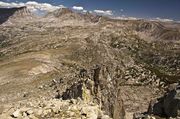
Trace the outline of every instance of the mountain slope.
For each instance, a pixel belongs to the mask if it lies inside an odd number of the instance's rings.
[[[152,37],[157,40],[175,40],[175,41],[180,39],[180,32],[178,28],[173,28],[164,26],[160,23],[156,22],[147,22],[141,21],[143,22],[139,22],[136,27],[136,29],[138,32],[142,32],[150,37]]]
[[[16,110],[20,106],[15,102],[26,103],[29,99],[34,105],[41,105],[41,103],[34,104],[33,100],[36,99],[46,103],[43,99],[48,100],[53,99],[53,101],[63,99],[60,103],[64,102],[65,104],[73,99],[78,102],[82,100],[89,105],[94,104],[99,106],[95,109],[103,110],[104,115],[108,115],[115,119],[132,117],[132,113],[146,111],[151,100],[160,96],[168,89],[169,85],[179,82],[180,73],[179,70],[179,50],[180,46],[178,37],[175,38],[168,34],[168,39],[163,35],[167,33],[162,29],[170,29],[170,32],[174,32],[173,29],[166,26],[160,23],[156,23],[149,21],[114,20],[109,18],[100,17],[89,14],[82,14],[71,11],[65,8],[55,11],[40,19],[33,18],[31,22],[21,19],[21,22],[14,22],[14,24],[0,25],[0,32],[0,100],[2,109],[5,110],[12,106],[11,103],[14,102],[13,110]],[[61,115],[60,110],[57,114],[53,112],[48,115],[51,118]],[[3,114],[10,116],[13,113],[10,111],[2,111]],[[31,114],[39,118],[43,115]],[[87,113],[80,115],[88,118]],[[96,16],[98,20],[93,21]],[[32,106],[26,105],[30,109]]]
[[[74,12],[68,8],[63,8],[59,9],[47,14],[46,16],[47,18],[49,17],[53,17],[57,18],[62,21],[75,20],[80,21],[91,22],[95,23],[98,22],[101,17],[101,16],[90,14],[89,12],[85,13],[82,13]]]

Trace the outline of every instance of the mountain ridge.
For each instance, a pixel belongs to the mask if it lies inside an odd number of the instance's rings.
[[[4,22],[8,21],[6,20],[10,20],[26,17],[32,17],[32,13],[28,10],[26,6],[22,6],[24,7],[20,7],[8,8],[0,8],[0,21],[1,19],[0,24],[2,24]]]

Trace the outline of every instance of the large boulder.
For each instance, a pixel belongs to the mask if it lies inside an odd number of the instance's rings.
[[[174,90],[173,90],[165,96],[163,105],[164,111],[166,115],[166,116],[171,117],[175,117],[180,116],[180,111],[179,113],[180,109],[180,86],[179,86]]]
[[[179,117],[180,115],[180,85],[177,86],[177,87],[170,91],[161,98],[157,99],[156,101],[152,101],[150,104],[148,111],[149,114],[157,115],[163,117]]]

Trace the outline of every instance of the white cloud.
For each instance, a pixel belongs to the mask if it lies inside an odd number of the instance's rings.
[[[168,22],[173,22],[175,20],[171,19],[165,19],[157,17],[157,18],[150,19],[151,21],[155,21]]]
[[[101,10],[94,10],[94,12],[98,14],[109,15],[113,15],[113,12],[110,10],[105,10],[107,11]]]
[[[19,7],[22,6],[16,3],[11,3],[1,2],[0,0],[0,6],[3,7]],[[24,2],[23,5],[24,7]]]
[[[62,7],[58,6],[54,6],[50,4],[46,3],[39,3],[32,1],[30,1],[24,4],[30,9],[33,10],[35,9],[36,10],[49,11],[53,11]]]
[[[122,17],[115,17],[115,19],[126,20],[138,20],[142,18],[131,17],[127,17],[124,15],[120,16]]]
[[[87,13],[88,11],[87,10],[83,10],[82,12]]]
[[[88,12],[92,14],[94,12],[90,11]]]
[[[144,18],[131,17],[128,17],[124,15],[120,15],[122,16],[115,17],[114,19],[127,20],[139,20]],[[174,21],[173,19],[163,19],[158,17],[156,18],[144,19],[147,20],[154,21],[167,22],[177,22],[178,24],[178,21]],[[180,23],[180,22],[179,21],[179,23]]]
[[[39,11],[51,12],[55,10],[60,8],[64,8],[64,6],[62,5],[55,6],[48,3],[39,3],[35,1],[29,1],[25,3],[20,2],[16,1],[18,2],[1,2],[0,0],[0,7],[16,7],[27,6],[27,7],[30,11],[35,13]],[[92,12],[93,11],[89,11],[90,13],[94,13],[93,12],[98,14],[105,15],[113,15],[113,12],[110,10],[105,10],[107,11],[101,10],[95,10]],[[86,10],[81,6],[73,6],[72,9],[81,11],[85,13],[88,11]]]
[[[25,3],[19,2],[21,3],[10,2],[12,3],[1,2],[0,0],[0,6],[3,7],[16,7],[27,6],[28,9],[33,12],[40,10],[45,11],[51,12],[57,9],[65,7],[62,5],[54,6],[50,4],[46,3],[40,3],[33,1],[29,1]]]
[[[73,6],[72,8],[75,10],[84,10],[84,8],[80,6]]]

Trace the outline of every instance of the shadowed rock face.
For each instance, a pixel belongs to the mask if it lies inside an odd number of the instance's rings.
[[[178,117],[180,116],[179,112],[180,110],[180,89],[178,85],[176,88],[168,92],[167,94],[160,98],[156,100],[151,102],[149,107],[148,112],[150,114],[157,115],[161,117],[173,117],[173,118]]]
[[[23,17],[29,15],[30,15],[30,13],[28,9],[27,11],[27,7],[23,6],[25,7],[11,8],[0,8],[0,24],[4,23],[6,21],[11,17],[18,18],[19,17]]]

